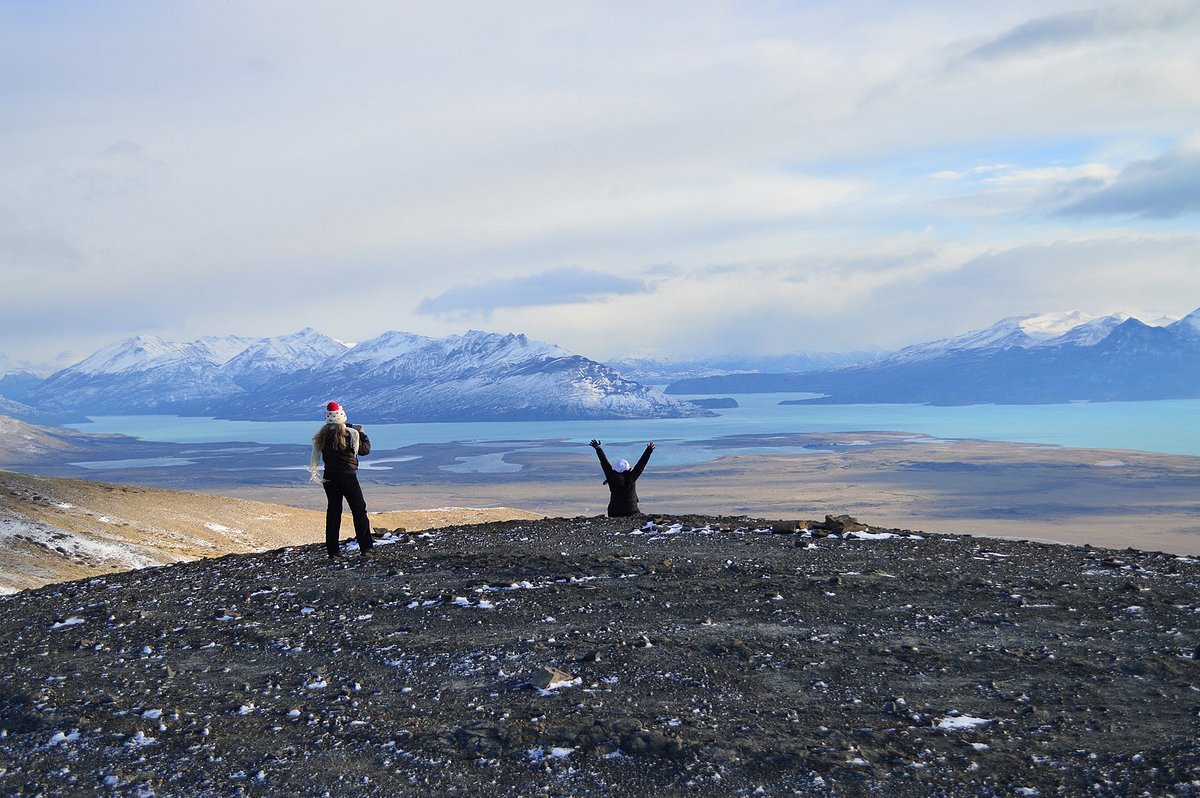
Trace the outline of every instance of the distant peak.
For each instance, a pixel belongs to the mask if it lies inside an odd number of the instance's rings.
[[[1177,323],[1187,325],[1200,331],[1200,307],[1179,320]]]
[[[1019,325],[1023,332],[1035,341],[1046,340],[1060,336],[1080,326],[1101,318],[1093,314],[1086,314],[1077,310],[1070,311],[1045,313],[1025,317],[1020,321]],[[1119,314],[1123,319],[1129,317],[1123,314]]]

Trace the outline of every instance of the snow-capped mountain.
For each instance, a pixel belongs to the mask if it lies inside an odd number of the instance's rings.
[[[41,383],[45,379],[46,375],[24,370],[15,370],[4,373],[0,378],[0,396],[10,400],[18,401],[22,399],[27,392]]]
[[[405,357],[432,343],[435,339],[406,332],[390,331],[368,340],[357,344],[341,356],[341,362],[346,363],[356,362],[381,364]]]
[[[173,408],[210,397],[241,390],[224,372],[222,366],[250,343],[247,338],[210,338],[184,343],[168,342],[156,336],[137,336],[105,347],[74,366],[58,371],[25,395],[25,402],[41,409],[59,412],[71,411],[102,414],[124,414],[168,412]]]
[[[308,419],[327,400],[333,397],[347,405],[353,420],[377,422],[476,420],[529,420],[705,416],[706,410],[667,397],[657,390],[623,378],[613,369],[550,344],[532,341],[523,336],[472,331],[436,340],[392,331],[360,344],[322,366],[265,383],[255,391],[223,405],[222,414],[229,417],[262,417],[263,407],[273,408],[276,418]]]
[[[126,373],[134,371],[154,371],[166,368],[220,367],[246,348],[251,340],[237,337],[217,338],[205,338],[192,342],[180,343],[168,342],[157,336],[148,335],[134,337],[102,348],[70,369],[83,374],[103,374]]]
[[[1071,343],[1086,345],[1102,340],[1118,324],[1130,317],[1126,314],[1115,314],[1103,317],[1090,316],[1077,311],[1071,311],[1004,318],[987,328],[944,339],[906,347],[885,360],[891,362],[908,362],[942,357],[956,353],[975,352],[993,352],[1007,349]]]
[[[1199,311],[1166,326],[1151,326],[1124,314],[1092,318],[1076,313],[1047,314],[1004,319],[983,330],[907,348],[877,362],[863,366],[785,375],[748,374],[673,382],[667,389],[668,394],[775,392],[813,392],[827,395],[818,401],[833,403],[916,402],[938,404],[1004,403],[1009,404],[1060,402],[1076,400],[1111,401],[1200,397],[1200,315]]]
[[[14,362],[0,352],[0,415],[15,419],[19,418],[28,423],[54,425],[85,420],[80,414],[44,412],[26,404],[24,400],[27,394],[46,379],[48,372],[41,372],[25,364]]]
[[[1091,346],[1099,343],[1106,338],[1119,326],[1132,318],[1129,314],[1117,313],[1111,315],[1095,318],[1078,325],[1057,336],[1041,341],[1038,345],[1051,346]],[[1160,326],[1152,323],[1146,326]]]
[[[264,338],[252,343],[227,360],[222,367],[222,372],[242,388],[260,385],[279,375],[289,374],[299,370],[317,368],[322,364],[347,352],[349,346],[308,327],[296,333],[284,336]]]
[[[229,337],[174,344],[153,336],[140,336],[106,347],[74,366],[57,372],[27,394],[25,402],[46,411],[104,414],[166,413],[271,420],[311,420],[328,399],[347,403],[356,422],[680,417],[710,414],[695,405],[666,397],[662,392],[626,379],[611,368],[550,344],[530,341],[524,336],[471,331],[464,335],[438,339],[392,331],[351,347],[308,328],[291,335],[255,340]]]
[[[1170,330],[1181,337],[1194,339],[1200,342],[1200,308],[1187,316],[1166,326]]]

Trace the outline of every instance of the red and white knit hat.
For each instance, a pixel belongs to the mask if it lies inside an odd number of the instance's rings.
[[[335,423],[346,424],[347,417],[343,407],[336,402],[331,401],[326,405],[325,416],[326,423]]]

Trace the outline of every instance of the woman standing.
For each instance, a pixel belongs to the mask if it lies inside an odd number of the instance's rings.
[[[343,498],[348,505],[352,514],[356,539],[362,554],[369,552],[373,545],[365,500],[357,478],[358,458],[370,453],[370,441],[362,427],[348,424],[345,410],[336,402],[330,401],[325,409],[325,423],[314,436],[309,469],[312,482],[321,482],[328,499],[326,518],[326,543],[328,556],[332,559],[339,556],[339,541]],[[318,458],[324,462],[324,480],[318,476]]]
[[[608,517],[620,517],[631,516],[639,513],[638,499],[635,484],[646,466],[655,447],[653,442],[648,442],[644,451],[637,464],[631,467],[627,460],[621,459],[614,465],[610,465],[599,440],[593,439],[590,443],[596,452],[610,490],[610,500],[607,510]]]

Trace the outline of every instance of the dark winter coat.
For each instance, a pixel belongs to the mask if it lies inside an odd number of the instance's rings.
[[[638,499],[635,483],[649,461],[653,448],[648,446],[636,464],[628,471],[617,473],[612,467],[602,449],[598,445],[595,449],[610,490],[610,500],[607,510],[608,517],[621,517],[639,514]]]
[[[349,427],[348,445],[344,447],[336,447],[333,435],[326,443],[321,452],[324,465],[326,478],[331,474],[355,473],[358,468],[358,457],[368,455],[370,451],[370,442],[366,433],[359,428]],[[358,450],[356,455],[354,448],[354,436],[358,436]]]

